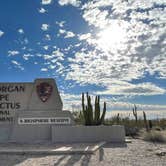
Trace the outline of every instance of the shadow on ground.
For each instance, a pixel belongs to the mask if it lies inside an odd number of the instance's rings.
[[[50,156],[52,156],[49,164],[56,166],[62,165],[67,166],[71,166],[77,163],[77,162],[82,166],[90,166],[90,161],[92,156],[98,153],[96,160],[97,160],[100,162],[102,162],[104,159],[104,149],[107,148],[123,148],[127,147],[127,144],[107,143],[102,147],[97,150],[94,154],[82,154],[58,155],[49,155]],[[35,155],[21,154],[23,155],[0,155],[0,166],[12,166],[23,163],[25,161],[29,159],[33,158],[33,160],[42,158],[47,157],[48,157],[48,155]]]

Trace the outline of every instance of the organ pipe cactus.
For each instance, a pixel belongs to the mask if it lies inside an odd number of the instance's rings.
[[[146,118],[146,114],[143,110],[144,124],[145,122],[146,131],[149,131],[149,128],[148,123]]]
[[[99,125],[103,124],[106,112],[106,104],[104,101],[104,105],[102,114],[100,117],[100,96],[96,96],[95,99],[95,103],[94,110],[93,112],[93,107],[91,103],[91,97],[87,94],[89,93],[86,93],[87,103],[87,105],[85,105],[85,100],[84,93],[82,93],[82,109],[84,117],[85,125]]]
[[[136,124],[138,120],[137,112],[137,108],[135,104],[134,105],[133,110],[133,114],[135,118]]]

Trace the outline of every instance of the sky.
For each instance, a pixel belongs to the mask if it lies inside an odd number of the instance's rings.
[[[0,82],[31,82],[38,78],[54,78],[57,84],[64,103],[64,109],[75,110],[79,110],[81,102],[81,92],[89,92],[94,100],[94,95],[100,95],[102,102],[107,101],[107,109],[109,113],[116,110],[131,110],[134,104],[138,105],[138,110],[145,110],[156,111],[161,115],[166,117],[166,0],[81,0],[5,0],[1,0],[0,11],[0,75],[1,73]]]

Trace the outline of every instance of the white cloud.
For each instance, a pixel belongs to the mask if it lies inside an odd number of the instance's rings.
[[[66,38],[70,38],[75,37],[75,34],[73,32],[69,31],[67,31],[65,37]]]
[[[43,54],[43,58],[46,60],[51,59],[55,57],[54,55],[49,55],[45,54],[44,56]]]
[[[1,38],[4,34],[4,32],[0,30],[0,36]]]
[[[71,38],[75,37],[75,34],[73,32],[65,30],[66,29],[59,29],[59,33],[58,36],[63,35],[64,35],[64,38]]]
[[[49,70],[46,68],[41,68],[41,71],[46,72]]]
[[[52,0],[42,0],[42,5],[47,5],[51,4]]]
[[[16,50],[9,50],[8,52],[8,56],[11,56],[18,55],[20,52]]]
[[[24,34],[24,30],[20,28],[19,30],[18,28],[18,33],[23,34]]]
[[[34,57],[34,55],[32,55],[28,53],[29,54],[23,54],[23,59],[25,60],[29,60],[30,57]]]
[[[147,96],[156,95],[160,95],[166,93],[166,90],[155,85],[151,83],[147,83],[133,84],[128,83],[120,84],[115,83],[110,85],[108,85],[106,90],[102,91],[96,92],[98,94],[111,95],[109,94],[114,95],[131,95],[129,96],[138,95],[143,95]]]
[[[61,22],[56,21],[56,23],[59,27],[63,28],[65,23],[65,21],[59,21]]]
[[[49,34],[45,34],[45,38],[44,39],[48,41],[52,40],[51,39],[51,36]]]
[[[56,61],[55,62],[59,61],[63,61],[64,59],[64,54],[58,49],[57,49],[53,51],[52,52],[51,54],[47,54],[43,55],[43,57],[45,60],[49,60],[53,61],[53,64],[55,59]]]
[[[41,8],[38,10],[40,14],[41,12],[42,14],[47,12],[46,11],[44,8]]]
[[[56,51],[55,49],[52,53],[55,57],[56,55],[56,59],[62,61],[64,60],[64,54],[58,49]]]
[[[66,71],[66,70],[63,64],[65,54],[64,56],[64,54],[59,48],[55,47],[55,51],[54,49],[50,54],[45,54],[41,56],[44,60],[45,61],[44,65],[47,66],[43,68],[45,68],[53,70],[53,69],[57,72],[53,72],[55,73],[51,76],[57,75],[55,74],[60,74],[62,77],[63,75]]]
[[[86,33],[88,34],[83,34],[79,35],[79,40],[86,40],[90,38],[91,38],[91,33]]]
[[[21,70],[24,70],[24,67],[21,65],[22,64],[14,60],[12,60],[11,63],[17,68]]]
[[[42,47],[46,50],[48,50],[49,46],[47,45],[46,45]]]
[[[47,31],[49,29],[49,25],[47,24],[42,24],[41,28],[43,31]]]
[[[71,5],[76,7],[80,6],[81,2],[80,0],[60,0],[58,1],[61,6],[67,5]]]
[[[59,29],[59,33],[61,34],[65,34],[67,32],[63,29]]]

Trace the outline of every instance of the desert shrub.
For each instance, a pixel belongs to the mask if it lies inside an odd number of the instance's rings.
[[[162,131],[158,131],[152,130],[148,132],[145,132],[143,135],[143,139],[146,141],[155,142],[162,143],[166,143],[166,132]]]

